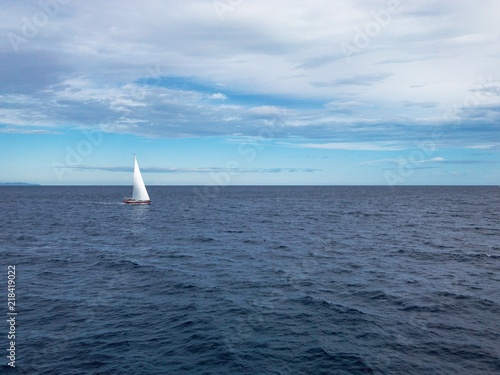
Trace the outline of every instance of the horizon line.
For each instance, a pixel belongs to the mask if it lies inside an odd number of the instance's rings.
[[[149,187],[210,187],[214,186],[219,187],[387,187],[391,188],[400,187],[480,187],[500,187],[500,185],[494,184],[411,184],[400,184],[396,185],[380,184],[228,184],[224,185],[214,184],[172,184],[168,185],[145,185]],[[130,184],[118,184],[114,185],[104,184],[49,184],[25,183],[0,183],[0,187],[82,187],[86,186],[91,187],[130,187]]]

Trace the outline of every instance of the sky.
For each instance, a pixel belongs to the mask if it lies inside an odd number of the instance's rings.
[[[139,1],[1,0],[0,17],[0,182],[26,182],[47,185],[131,185],[134,152],[137,156],[146,185],[500,185],[500,2],[496,0],[387,1],[283,0],[143,0]]]

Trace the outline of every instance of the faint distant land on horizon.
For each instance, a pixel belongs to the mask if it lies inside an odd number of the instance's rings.
[[[0,186],[42,186],[39,184],[32,183],[16,182],[0,182]]]

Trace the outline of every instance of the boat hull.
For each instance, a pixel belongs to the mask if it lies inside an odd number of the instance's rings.
[[[125,199],[124,198],[123,203],[127,204],[142,205],[148,205],[152,202],[149,200],[139,200],[129,199]]]

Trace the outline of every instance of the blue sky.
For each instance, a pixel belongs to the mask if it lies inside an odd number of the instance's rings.
[[[223,0],[159,1],[92,1],[46,0],[3,3],[1,8],[0,75],[0,182],[27,182],[61,185],[96,184],[130,184],[135,151],[147,185],[192,184],[331,184],[335,185],[500,184],[500,83],[497,70],[500,60],[500,2],[484,0],[479,5],[469,1],[298,1]]]

